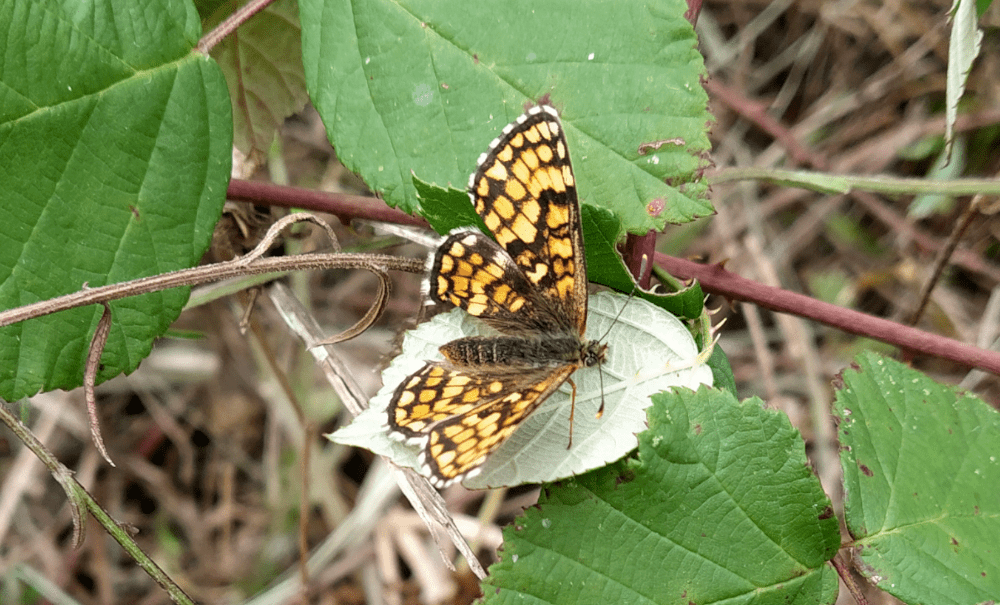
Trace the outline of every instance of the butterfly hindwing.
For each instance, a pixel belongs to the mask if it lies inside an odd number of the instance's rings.
[[[500,371],[494,367],[456,368],[446,363],[430,362],[403,382],[394,394],[395,412],[390,418],[390,429],[405,439],[421,446],[421,463],[435,485],[444,486],[457,478],[470,475],[521,423],[543,401],[576,369],[573,365]]]
[[[483,320],[497,330],[507,333],[547,333],[571,329],[550,302],[528,279],[506,251],[490,238],[478,231],[459,230],[450,234],[441,243],[431,258],[427,287],[430,298],[436,302],[454,305]]]

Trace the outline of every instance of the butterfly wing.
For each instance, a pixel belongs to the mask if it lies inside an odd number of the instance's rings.
[[[389,408],[389,428],[398,438],[421,445],[420,460],[424,471],[436,486],[441,487],[474,474],[489,454],[499,447],[536,408],[567,379],[578,366],[573,364],[552,367],[511,369],[459,367],[443,362],[430,362],[403,382],[394,393]]]
[[[486,458],[555,390],[582,364],[588,364],[597,343],[583,342],[587,308],[587,279],[578,200],[563,128],[554,109],[542,106],[533,108],[505,129],[481,158],[468,186],[472,202],[497,242],[476,231],[462,230],[449,234],[431,256],[427,292],[433,300],[455,304],[509,336],[470,342],[443,352],[451,361],[431,362],[402,382],[394,393],[388,409],[388,425],[392,435],[420,446],[422,467],[435,485],[442,486],[475,473]],[[484,354],[469,356],[463,352],[468,345]],[[562,343],[540,347],[540,341]],[[603,359],[603,347],[596,358]]]
[[[507,127],[480,158],[477,168],[470,179],[469,193],[477,212],[527,280],[540,290],[555,314],[581,334],[585,331],[587,292],[586,268],[576,188],[563,127],[554,108],[540,105],[531,109]]]
[[[542,293],[525,275],[506,251],[490,238],[478,231],[460,230],[452,233],[443,240],[430,259],[427,293],[435,302],[452,304],[483,320],[495,329],[508,334],[525,334],[568,333],[574,327]]]

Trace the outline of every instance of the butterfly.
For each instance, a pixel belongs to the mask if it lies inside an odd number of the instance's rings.
[[[604,363],[608,346],[585,338],[588,292],[580,210],[564,129],[555,108],[543,105],[532,108],[506,127],[481,156],[467,188],[473,205],[496,241],[475,229],[459,229],[446,236],[428,258],[427,294],[433,302],[454,305],[485,322],[500,334],[459,338],[439,347],[445,361],[431,361],[402,381],[393,394],[387,411],[390,436],[419,446],[422,472],[439,488],[478,473],[482,464],[534,411],[578,369]]]

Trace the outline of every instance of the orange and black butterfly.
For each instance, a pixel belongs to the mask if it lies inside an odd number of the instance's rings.
[[[427,292],[433,301],[458,306],[498,331],[500,335],[464,337],[450,342],[439,348],[446,360],[430,362],[404,380],[394,391],[388,410],[388,425],[392,436],[419,446],[422,469],[439,488],[477,473],[484,460],[550,395],[579,368],[604,363],[608,346],[584,338],[587,313],[587,279],[579,204],[565,136],[556,110],[538,105],[507,126],[481,157],[468,185],[472,202],[496,241],[476,230],[464,229],[451,232],[429,258]]]

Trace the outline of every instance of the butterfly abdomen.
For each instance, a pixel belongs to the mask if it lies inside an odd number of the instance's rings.
[[[582,362],[586,345],[573,335],[557,336],[547,335],[530,337],[508,336],[489,336],[460,338],[444,345],[439,349],[447,359],[456,365],[471,366],[507,366],[540,367],[554,365],[578,364]]]

